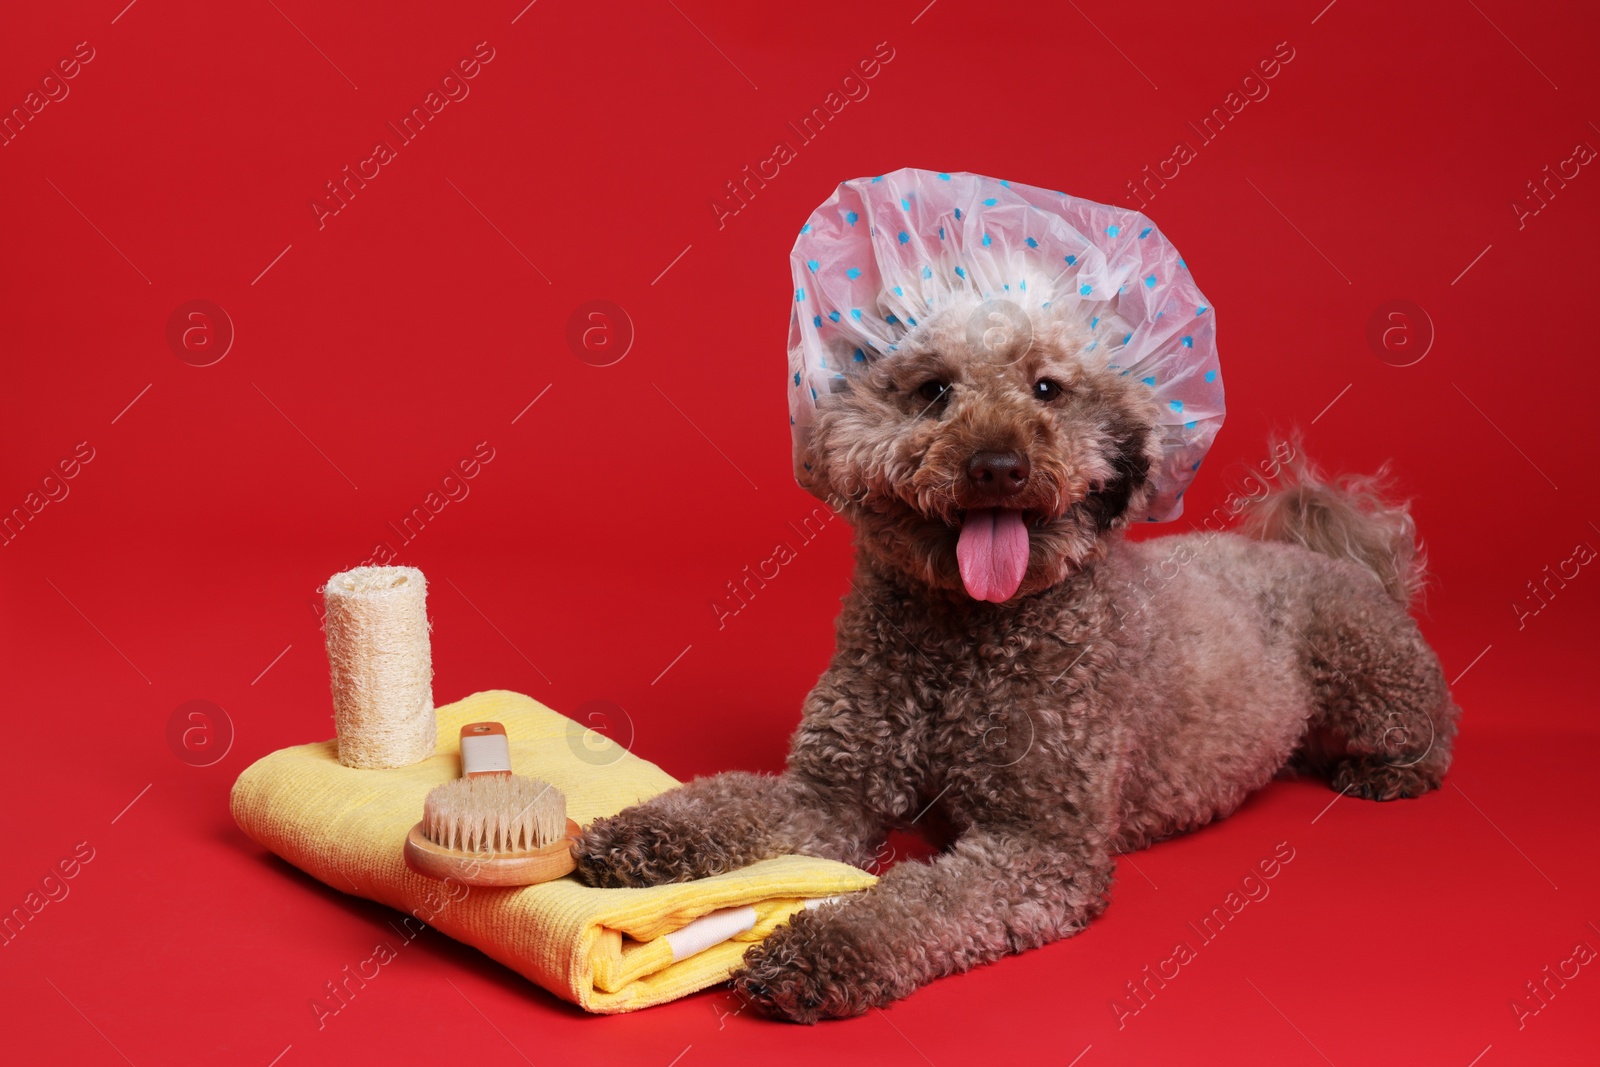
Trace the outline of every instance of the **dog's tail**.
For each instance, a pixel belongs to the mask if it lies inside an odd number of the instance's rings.
[[[1353,561],[1372,573],[1396,602],[1407,607],[1422,593],[1426,578],[1426,552],[1418,538],[1408,501],[1394,501],[1389,494],[1389,463],[1383,464],[1375,474],[1326,477],[1303,455],[1297,434],[1287,442],[1273,441],[1271,454],[1279,458],[1279,476],[1266,495],[1253,501],[1244,512],[1241,532],[1261,540],[1294,543],[1328,556]]]

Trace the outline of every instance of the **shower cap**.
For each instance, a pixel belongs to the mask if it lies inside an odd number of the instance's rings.
[[[1012,182],[966,173],[941,173],[910,168],[842,183],[803,226],[790,257],[795,287],[789,342],[789,400],[796,478],[810,485],[809,438],[817,414],[869,362],[891,357],[900,342],[943,309],[993,301],[1009,315],[1064,314],[1081,321],[1090,338],[1084,354],[1148,386],[1161,409],[1163,460],[1153,479],[1156,492],[1139,520],[1166,521],[1182,515],[1182,496],[1224,419],[1224,399],[1215,341],[1215,315],[1175,248],[1143,213]]]

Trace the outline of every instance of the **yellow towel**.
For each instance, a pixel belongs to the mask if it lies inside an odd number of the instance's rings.
[[[876,881],[870,874],[838,862],[796,855],[765,861],[726,875],[645,889],[590,889],[570,877],[524,888],[472,888],[435,881],[412,872],[402,859],[407,831],[420,820],[426,792],[459,774],[457,741],[461,725],[473,721],[500,720],[508,731],[514,771],[548,781],[567,794],[569,816],[583,825],[680,784],[662,770],[524,695],[487,690],[437,710],[439,742],[432,757],[417,765],[393,770],[361,770],[340,765],[333,740],[288,748],[262,758],[243,772],[232,790],[231,807],[236,821],[252,839],[334,888],[392,906],[485,953],[557,995],[595,1013],[625,1012],[663,1003],[725,980],[751,942],[761,940],[809,899],[862,889]],[[755,925],[732,939],[676,962],[666,936],[712,910],[753,907]]]

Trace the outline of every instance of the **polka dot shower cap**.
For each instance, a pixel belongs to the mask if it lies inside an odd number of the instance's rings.
[[[898,343],[943,309],[988,300],[1010,301],[1029,315],[1064,315],[1082,322],[1091,339],[1084,354],[1149,386],[1161,410],[1164,458],[1155,478],[1157,492],[1140,520],[1168,521],[1182,514],[1182,496],[1224,419],[1224,399],[1215,341],[1214,315],[1175,248],[1144,214],[1059,193],[971,174],[902,169],[882,176],[845,181],[810,217],[790,254],[796,292],[789,341],[789,395],[797,479],[809,485],[808,441],[815,418],[850,376],[871,361],[892,357]]]

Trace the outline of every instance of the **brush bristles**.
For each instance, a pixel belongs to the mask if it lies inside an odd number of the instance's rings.
[[[466,852],[503,853],[526,852],[552,844],[565,834],[566,802],[563,793],[541,780],[513,775],[486,775],[452,780],[432,789],[425,799],[423,829],[428,839],[445,848]]]

